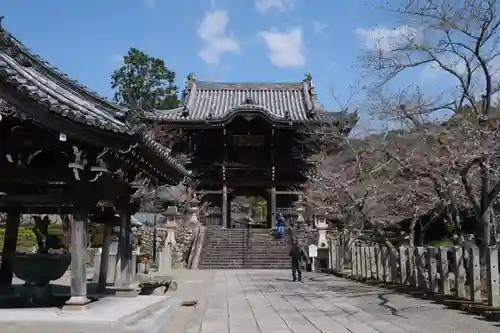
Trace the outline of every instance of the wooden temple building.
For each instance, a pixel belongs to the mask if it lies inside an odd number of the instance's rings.
[[[163,141],[172,149],[173,156],[186,155],[191,159],[187,166],[193,173],[192,180],[196,183],[195,191],[204,195],[203,199],[222,209],[218,223],[221,227],[230,227],[231,199],[237,196],[260,196],[267,200],[268,207],[268,227],[274,226],[278,207],[291,208],[291,204],[303,191],[302,185],[306,183],[308,170],[313,166],[307,160],[322,147],[324,129],[333,130],[340,135],[348,134],[357,121],[357,114],[341,112],[335,113],[328,112],[318,103],[315,89],[310,75],[306,75],[304,81],[291,83],[225,83],[198,81],[190,73],[182,97],[182,106],[171,110],[158,110],[146,114],[149,124],[160,132],[169,134]]]
[[[63,74],[26,48],[0,25],[0,212],[8,214],[0,278],[0,284],[9,286],[12,282],[12,265],[9,255],[15,252],[18,226],[21,214],[68,214],[72,215],[71,232],[71,298],[67,304],[83,304],[88,303],[86,285],[86,228],[88,220],[93,216],[104,217],[109,210],[119,214],[120,234],[119,238],[120,280],[115,282],[115,288],[127,290],[132,285],[132,248],[130,236],[130,218],[138,209],[138,204],[131,199],[131,195],[148,180],[165,184],[179,184],[188,174],[187,170],[171,156],[168,150],[153,139],[147,127],[132,116],[132,112],[111,103]],[[102,258],[107,258],[108,247],[103,248]]]

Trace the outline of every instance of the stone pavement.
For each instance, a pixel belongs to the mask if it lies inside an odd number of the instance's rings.
[[[401,294],[324,274],[305,273],[304,283],[291,282],[289,270],[229,270],[227,271],[197,271],[204,277],[198,281],[198,290],[194,292],[194,284],[188,289],[197,296],[199,303],[191,314],[185,330],[170,326],[165,328],[165,332],[204,333],[319,333],[378,333],[425,333],[430,332],[449,333],[475,333],[500,332],[500,323],[487,321],[459,311],[448,309],[440,305]],[[184,287],[181,281],[180,289]]]

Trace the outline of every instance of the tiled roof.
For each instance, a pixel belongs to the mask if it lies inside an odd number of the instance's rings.
[[[326,112],[316,100],[316,93],[309,75],[302,82],[286,83],[224,83],[204,81],[200,81],[190,78],[185,89],[183,106],[172,110],[157,110],[146,115],[149,119],[163,121],[194,122],[199,121],[221,121],[229,119],[238,112],[261,112],[277,122],[332,121],[337,114]]]
[[[86,88],[51,66],[29,50],[3,28],[0,20],[0,82],[5,84],[15,89],[19,95],[28,98],[44,107],[48,111],[69,119],[75,122],[105,131],[119,133],[129,137],[132,141],[136,139],[144,146],[158,156],[168,165],[183,175],[187,175],[187,170],[170,156],[169,151],[149,137],[144,131],[141,131],[116,118],[127,111],[108,101]]]

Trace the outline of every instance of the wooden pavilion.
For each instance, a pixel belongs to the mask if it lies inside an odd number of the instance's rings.
[[[231,216],[230,201],[237,196],[261,196],[268,202],[268,227],[272,226],[276,218],[277,207],[288,208],[303,192],[302,186],[307,180],[308,171],[313,167],[307,159],[322,148],[324,131],[331,131],[341,136],[347,135],[358,120],[356,113],[338,112],[329,112],[318,102],[311,76],[307,74],[303,81],[275,83],[265,82],[213,82],[196,80],[190,73],[182,97],[182,106],[171,110],[158,110],[146,113],[147,122],[160,133],[166,133],[165,144],[171,146],[173,154],[186,155],[191,159],[187,166],[193,173],[192,180],[197,181],[196,190],[215,206],[221,207],[221,219],[217,224],[223,227],[230,227]]]
[[[71,237],[71,298],[67,304],[84,304],[88,303],[86,281],[86,228],[89,216],[106,216],[105,211],[111,209],[120,215],[120,236],[119,240],[120,278],[115,287],[127,290],[132,287],[132,249],[130,237],[130,216],[138,210],[138,206],[130,197],[147,180],[172,185],[179,184],[188,174],[187,170],[169,155],[169,150],[154,140],[147,128],[127,110],[113,104],[73,80],[50,65],[28,49],[4,29],[0,23],[0,211],[8,214],[0,275],[0,284],[9,286],[12,282],[12,267],[7,255],[16,251],[17,231],[21,214],[72,214]],[[102,257],[107,258],[109,247],[104,246]]]

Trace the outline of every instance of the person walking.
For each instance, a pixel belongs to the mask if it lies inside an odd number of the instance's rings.
[[[290,251],[290,255],[292,262],[292,272],[293,282],[296,282],[298,276],[298,281],[302,283],[302,273],[300,265],[302,260],[307,260],[307,255],[303,249],[299,244],[296,238],[292,240],[292,245]]]

